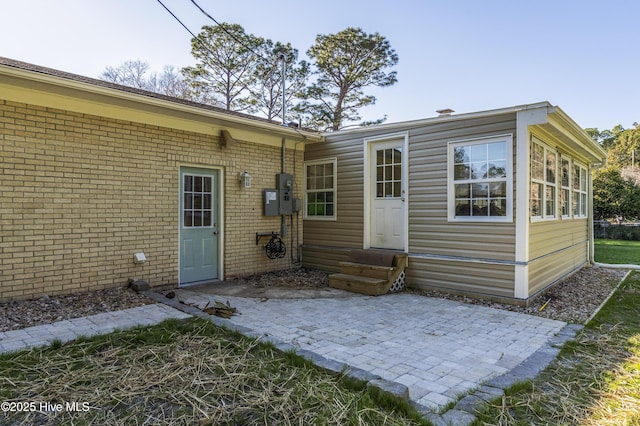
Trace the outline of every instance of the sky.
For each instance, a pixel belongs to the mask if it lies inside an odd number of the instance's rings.
[[[559,106],[583,128],[610,129],[619,124],[628,129],[640,120],[640,2],[636,0],[394,0],[326,0],[313,2],[284,0],[196,0],[198,4],[218,21],[241,24],[248,33],[293,45],[299,52],[302,60],[318,34],[334,34],[348,27],[357,27],[368,33],[378,33],[386,37],[399,56],[397,67],[398,84],[368,91],[377,97],[377,103],[360,111],[364,119],[371,120],[386,116],[389,123],[433,117],[439,109],[451,108],[457,113],[467,113],[546,101]],[[0,0],[0,56],[96,78],[109,66],[117,66],[128,60],[140,59],[159,72],[167,64],[179,68],[195,64],[190,52],[190,34],[155,0]],[[160,0],[195,34],[205,25],[216,25],[188,0]]]

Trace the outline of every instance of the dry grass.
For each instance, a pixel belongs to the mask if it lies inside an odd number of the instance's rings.
[[[567,344],[557,359],[535,380],[512,387],[503,398],[489,405],[481,414],[478,424],[497,425],[640,425],[640,317],[638,307],[640,303],[640,272],[630,275],[598,314],[578,336],[576,340]]]
[[[280,353],[270,346],[226,332],[203,320],[192,319],[186,322],[170,321],[154,326],[78,341],[68,345],[55,344],[50,348],[30,351],[0,357],[0,400],[7,401],[64,403],[72,402],[87,403],[91,408],[86,412],[39,412],[0,414],[0,423],[32,425],[48,424],[165,424],[236,425],[377,424],[400,425],[421,423],[407,418],[402,406],[385,405],[385,400],[363,386],[319,370],[294,355]]]

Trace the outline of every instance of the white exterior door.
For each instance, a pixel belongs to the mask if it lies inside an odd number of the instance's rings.
[[[183,168],[181,172],[180,195],[180,277],[180,285],[214,280],[218,278],[218,226],[217,171],[187,168]]]
[[[369,151],[370,207],[370,247],[375,248],[394,249],[405,250],[406,219],[405,208],[405,174],[404,169],[406,161],[404,150],[404,139],[371,143]]]

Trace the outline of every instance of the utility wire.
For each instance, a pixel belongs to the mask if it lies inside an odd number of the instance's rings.
[[[272,65],[272,68],[268,75],[272,75],[275,71],[277,67],[277,63],[272,62],[262,56],[249,47],[242,41],[237,38],[230,32],[226,29],[224,25],[220,23],[203,9],[194,0],[190,0],[200,11],[217,25],[228,35],[234,40],[256,56],[259,59],[265,62],[269,65]],[[160,0],[156,1],[183,27],[202,47],[208,54],[207,56],[210,61],[215,62],[215,57],[216,55],[200,37],[195,34]],[[252,94],[256,99],[260,99],[264,96],[256,93],[249,88],[245,86],[245,90]],[[239,79],[235,74],[231,73],[234,78]]]
[[[187,27],[169,8],[163,4],[161,0],[157,0],[158,3],[177,21],[194,39],[198,41],[203,48],[211,55],[215,56],[215,53],[208,47],[206,43],[202,40]],[[210,60],[214,58],[209,57]]]
[[[259,59],[269,64],[273,62],[265,58],[250,47],[243,41],[236,37],[234,34],[227,30],[224,24],[219,22],[212,16],[208,13],[194,0],[190,0],[192,4],[200,10],[200,12],[213,21],[217,25],[229,36],[246,49],[251,52]]]
[[[192,37],[199,40],[197,36],[176,16],[168,7],[163,4],[161,0],[157,0],[157,1],[174,19],[188,32],[192,35]]]

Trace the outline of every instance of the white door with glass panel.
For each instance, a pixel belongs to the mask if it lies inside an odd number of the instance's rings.
[[[218,233],[217,190],[218,172],[214,170],[182,168],[180,176],[180,252],[180,285],[214,280],[218,278]]]
[[[403,168],[406,161],[403,151],[404,139],[399,140],[371,143],[369,152],[371,201],[370,212],[370,246],[374,248],[397,249],[402,251],[405,247],[405,188],[403,180]]]

